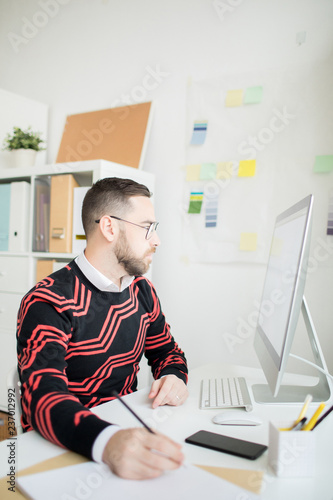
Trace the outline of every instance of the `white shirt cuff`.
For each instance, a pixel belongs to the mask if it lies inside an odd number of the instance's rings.
[[[102,460],[103,453],[106,445],[109,440],[116,432],[120,430],[120,426],[116,425],[111,425],[107,427],[97,436],[97,437],[94,442],[92,450],[92,457],[95,462],[99,463],[103,463]]]

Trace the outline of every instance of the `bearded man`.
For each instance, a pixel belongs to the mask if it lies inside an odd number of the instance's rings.
[[[171,334],[154,287],[144,275],[148,270],[160,241],[156,232],[157,224],[148,188],[129,179],[105,178],[95,183],[88,191],[83,202],[82,219],[87,241],[85,251],[63,268],[39,282],[23,297],[18,315],[17,332],[18,368],[21,382],[22,426],[25,431],[35,430],[52,442],[98,462],[104,462],[119,476],[131,479],[144,479],[158,476],[166,470],[179,468],[184,458],[179,444],[160,434],[147,432],[144,428],[123,429],[99,418],[89,409],[114,399],[113,390],[123,396],[136,390],[139,364],[143,355],[147,358],[154,379],[149,395],[153,408],[163,405],[181,405],[188,397],[186,358]]]

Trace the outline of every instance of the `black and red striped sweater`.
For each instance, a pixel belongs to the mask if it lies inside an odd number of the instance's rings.
[[[113,399],[111,394],[114,389],[122,396],[136,390],[137,382],[136,378],[141,357],[145,354],[155,379],[172,373],[187,382],[187,368],[184,354],[172,337],[153,285],[144,277],[136,277],[129,287],[119,293],[99,291],[86,277],[73,260],[65,267],[41,281],[23,297],[18,315],[17,332],[18,365],[22,387],[22,423],[25,430],[36,430],[50,441],[91,458],[92,445],[97,435],[109,424],[93,414],[87,409]]]

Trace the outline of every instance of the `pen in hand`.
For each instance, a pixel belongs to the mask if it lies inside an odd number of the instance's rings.
[[[112,391],[112,395],[116,397],[125,407],[128,411],[130,411],[135,418],[142,424],[147,431],[153,434],[157,434],[141,419],[129,405],[120,397],[116,390]],[[161,455],[170,459],[173,460],[173,459],[163,453],[158,451],[154,449],[153,452],[157,454]],[[182,465],[186,467],[186,465],[183,461]]]
[[[131,412],[134,417],[144,426],[146,430],[153,434],[155,434],[153,430],[141,419],[127,403],[121,398],[117,392],[118,391],[112,391],[112,395],[116,397],[126,408],[127,410]]]

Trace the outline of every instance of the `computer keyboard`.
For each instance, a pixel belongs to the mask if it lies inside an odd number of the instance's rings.
[[[200,409],[207,409],[239,408],[244,407],[248,411],[252,411],[252,403],[245,378],[241,377],[231,377],[225,378],[221,378],[205,379],[201,381],[201,390]]]

